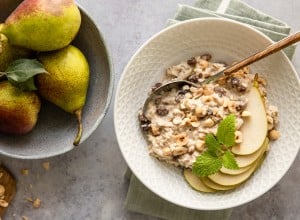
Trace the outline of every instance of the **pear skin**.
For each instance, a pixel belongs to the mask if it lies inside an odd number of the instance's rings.
[[[28,58],[32,57],[33,53],[33,51],[23,48],[10,45],[6,36],[2,34],[0,34],[0,72],[4,72],[6,70],[10,63],[14,61],[15,60],[22,58]]]
[[[70,45],[60,50],[49,52],[39,54],[38,59],[43,65],[49,74],[41,74],[37,75],[36,80],[37,85],[40,95],[47,100],[53,103],[65,111],[76,115],[78,122],[78,132],[73,145],[78,145],[82,134],[81,111],[85,104],[89,82],[89,65],[83,53],[77,48],[74,46]]]
[[[8,134],[25,134],[30,132],[35,126],[37,122],[38,116],[39,110],[40,112],[41,103],[39,98],[35,92],[24,92],[13,86],[7,81],[1,81],[0,84],[0,132]]]
[[[37,51],[50,51],[60,49],[68,45],[75,37],[80,27],[81,21],[81,14],[74,0],[24,0],[9,16],[3,24],[0,24],[0,32],[7,36],[11,44]]]

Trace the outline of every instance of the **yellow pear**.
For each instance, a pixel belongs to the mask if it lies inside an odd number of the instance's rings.
[[[37,122],[40,109],[41,105],[40,100],[38,96],[35,92],[31,91],[22,91],[12,85],[6,80],[0,82],[0,91],[1,89],[0,98],[0,132],[8,134],[25,134],[30,132],[35,126]]]
[[[73,144],[78,146],[82,133],[82,124],[81,119],[82,109],[85,105],[89,81],[89,65],[86,58],[80,50],[74,46],[70,45],[62,49],[55,51],[43,53],[39,54],[38,59],[43,65],[49,74],[39,74],[36,79],[38,89],[41,96],[47,100],[53,103],[65,111],[76,115],[78,122],[78,132]]]
[[[74,0],[23,0],[18,6],[7,18],[4,23],[0,24],[0,32],[7,36],[11,44],[37,51],[48,51],[60,49],[68,45],[75,37],[81,25],[81,14]]]
[[[0,72],[4,72],[7,68],[11,62],[12,63],[15,60],[22,58],[28,58],[32,56],[33,54],[34,53],[30,50],[23,48],[11,45],[8,40],[6,36],[2,34],[0,34]]]

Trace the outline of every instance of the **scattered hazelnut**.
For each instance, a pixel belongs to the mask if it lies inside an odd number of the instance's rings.
[[[36,198],[33,202],[33,207],[35,208],[39,208],[41,204],[41,200],[38,198]]]
[[[29,170],[27,169],[22,169],[21,171],[22,175],[26,176],[29,175]]]
[[[270,140],[275,140],[279,139],[280,135],[280,132],[277,130],[272,130],[270,131],[268,137],[269,135]]]
[[[44,162],[42,165],[45,170],[49,170],[50,168],[50,162]]]

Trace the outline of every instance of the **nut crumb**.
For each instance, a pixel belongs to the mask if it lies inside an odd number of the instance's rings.
[[[35,208],[39,208],[41,204],[41,200],[39,198],[33,199],[29,197],[25,199],[27,200],[27,201],[32,203],[32,206]]]
[[[3,174],[3,172],[0,172],[0,178],[2,178]]]
[[[5,191],[5,187],[4,186],[0,184],[0,197],[2,197],[3,196]]]
[[[41,204],[41,200],[38,198],[36,198],[33,202],[33,207],[35,208],[39,208]]]
[[[22,169],[21,171],[22,175],[26,176],[29,175],[29,170],[27,169]]]
[[[44,162],[42,165],[45,170],[48,171],[50,168],[50,162]]]
[[[4,207],[2,208],[8,207],[8,202],[4,200],[0,200],[0,207]]]
[[[28,220],[30,219],[26,216],[22,216],[22,220]]]

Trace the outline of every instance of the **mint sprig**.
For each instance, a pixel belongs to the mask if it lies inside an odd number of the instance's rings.
[[[18,59],[11,63],[8,67],[5,72],[0,72],[0,76],[6,76],[6,77],[10,83],[16,87],[17,87],[22,90],[28,91],[35,90],[37,89],[34,83],[34,79],[33,77],[38,74],[45,73],[47,73],[43,66],[40,62],[35,59]]]
[[[221,121],[218,127],[216,136],[212,134],[207,134],[205,138],[205,143],[207,147],[207,150],[199,156],[197,158],[193,165],[192,170],[195,175],[202,177],[206,177],[215,173],[219,171],[223,167],[230,169],[239,169],[238,165],[234,157],[229,148],[235,144],[235,116],[231,114],[225,118]]]

